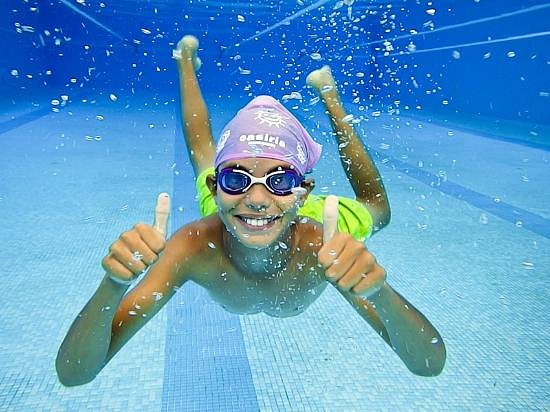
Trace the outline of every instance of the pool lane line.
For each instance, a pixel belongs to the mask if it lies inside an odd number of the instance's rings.
[[[161,407],[162,411],[184,411],[189,410],[212,411],[259,411],[259,407],[245,345],[239,316],[228,312],[212,301],[204,289],[189,281],[175,294],[167,305],[167,322],[162,403]],[[171,221],[172,234],[186,223],[200,218],[195,197],[196,189],[188,159],[178,112],[176,119],[178,125],[175,135],[175,163],[180,173],[174,173]],[[180,205],[184,207],[183,214],[179,209]]]
[[[368,151],[379,159],[385,159],[385,162],[377,162],[407,175],[427,185],[459,200],[465,201],[473,206],[507,221],[518,227],[525,229],[549,239],[550,239],[550,220],[521,208],[517,207],[467,188],[451,181],[443,179],[427,171],[377,151],[369,146]]]
[[[444,122],[436,118],[408,112],[406,113],[406,117],[413,120],[423,122],[432,125],[463,132],[490,139],[507,143],[515,144],[548,152],[550,151],[550,143],[544,143],[533,141],[518,137],[510,137],[476,129],[475,127],[471,127],[452,122]],[[535,129],[538,124],[532,124]],[[539,126],[549,127],[545,125],[541,125]]]
[[[74,102],[80,101],[87,94],[83,92],[73,93],[73,96],[62,105],[58,107],[59,111],[55,112],[50,102],[40,104],[45,107],[43,107],[17,116],[11,119],[1,122],[0,123],[0,135],[39,119],[53,113],[58,113],[65,109]]]
[[[43,108],[32,111],[18,116],[12,119],[0,122],[0,135],[38,119],[52,113],[51,105]]]

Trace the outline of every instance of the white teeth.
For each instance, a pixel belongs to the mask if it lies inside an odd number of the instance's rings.
[[[271,222],[272,219],[259,219],[243,217],[242,219],[248,224],[254,226],[259,227],[264,226]]]

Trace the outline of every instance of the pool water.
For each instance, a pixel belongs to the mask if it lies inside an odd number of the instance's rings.
[[[468,2],[462,15],[456,2],[444,2],[433,17],[427,2],[421,12],[407,2],[393,3],[398,23],[432,20],[437,28],[535,7],[535,11],[516,14],[510,19],[530,16],[530,30],[519,33],[520,21],[508,31],[500,26],[492,38],[532,35],[529,47],[521,40],[485,44],[480,60],[490,50],[495,60],[503,48],[526,56],[522,70],[504,64],[513,58],[502,53],[501,71],[478,76],[524,78],[508,88],[487,82],[487,91],[450,85],[459,76],[451,65],[477,62],[478,57],[467,52],[476,46],[460,49],[460,60],[452,50],[420,53],[414,69],[402,61],[386,63],[399,68],[385,87],[387,72],[379,67],[382,76],[361,84],[358,50],[347,64],[346,55],[312,47],[320,37],[332,35],[335,49],[346,43],[346,34],[354,32],[347,13],[364,24],[374,16],[367,9],[388,10],[377,2],[327,2],[233,4],[220,14],[220,3],[201,1],[178,6],[136,2],[135,13],[125,1],[117,5],[70,3],[118,34],[147,28],[164,36],[147,46],[106,45],[111,34],[63,4],[38,5],[12,1],[5,15],[21,24],[65,6],[57,21],[32,32],[4,22],[1,29],[20,43],[20,50],[7,50],[1,66],[5,91],[0,107],[0,234],[5,262],[0,289],[4,290],[0,374],[0,411],[131,410],[206,411],[549,410],[549,334],[547,309],[550,262],[550,169],[547,49],[541,46],[546,3],[528,2],[505,10],[491,2]],[[152,222],[156,195],[164,190],[172,195],[171,233],[190,220],[199,218],[192,172],[179,124],[177,72],[169,57],[172,44],[187,30],[182,21],[189,23],[201,40],[203,67],[198,74],[216,133],[252,95],[268,93],[280,99],[294,91],[301,95],[284,103],[323,146],[323,158],[314,171],[317,194],[353,195],[340,165],[327,116],[303,82],[310,69],[330,63],[357,129],[379,167],[392,207],[392,223],[365,243],[388,271],[388,282],[426,315],[444,337],[448,359],[443,374],[429,379],[412,375],[398,358],[332,286],[302,315],[281,319],[262,315],[237,316],[224,311],[200,287],[188,283],[116,356],[91,383],[68,389],[58,382],[54,365],[56,353],[74,318],[95,291],[103,275],[100,262],[113,239],[139,221]],[[56,46],[43,30],[66,27],[66,38],[79,21],[87,28],[85,34]],[[429,55],[437,70],[438,104],[419,76]],[[468,35],[445,43],[443,35],[425,48],[476,42],[470,28]],[[380,38],[380,14],[360,35]],[[55,47],[64,48],[63,60],[74,59],[74,66],[56,67]],[[122,25],[100,11],[118,9],[121,16],[132,17]],[[261,30],[269,30],[258,40],[248,40],[241,49],[229,40],[241,41]],[[317,37],[291,29],[309,21]],[[279,55],[282,32],[290,48],[286,56]],[[47,66],[60,78],[43,83]],[[493,112],[484,107],[490,93],[494,93]],[[459,10],[443,16],[439,25],[436,13],[448,9]],[[486,22],[473,26],[485,38]],[[291,54],[301,48],[307,50],[291,63]],[[115,51],[114,60],[106,60],[104,48]],[[415,76],[420,90],[407,87]],[[236,18],[225,28],[222,16]],[[217,47],[225,41],[226,51],[221,55]],[[87,79],[92,57],[95,68]],[[140,24],[148,12],[149,25]],[[525,51],[538,45],[536,54]],[[81,48],[89,42],[92,52]]]

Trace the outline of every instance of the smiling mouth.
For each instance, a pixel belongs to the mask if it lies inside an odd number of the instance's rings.
[[[244,226],[250,229],[255,230],[267,229],[273,226],[274,224],[281,216],[276,216],[254,217],[238,215],[236,216],[244,225]]]

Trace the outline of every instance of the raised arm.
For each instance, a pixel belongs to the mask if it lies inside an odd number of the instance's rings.
[[[200,60],[197,56],[198,40],[193,36],[187,35],[182,38],[173,52],[173,56],[176,60],[179,74],[180,98],[180,105],[183,131],[190,159],[196,176],[209,167],[213,166],[215,149],[212,134],[208,111],[197,80],[196,73],[201,64]]]
[[[381,229],[389,223],[391,215],[388,198],[380,175],[370,155],[358,136],[352,124],[345,120],[346,114],[329,67],[325,66],[320,69],[314,71],[307,76],[306,82],[319,93],[331,122],[334,134],[337,140],[341,162],[348,179],[352,186],[357,200],[365,205],[373,218],[375,232]]]

